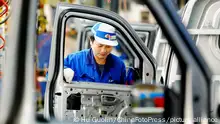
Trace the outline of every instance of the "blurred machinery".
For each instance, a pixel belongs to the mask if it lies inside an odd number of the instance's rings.
[[[138,114],[145,115],[152,115],[156,114],[161,113],[164,111],[164,87],[160,86],[158,86],[147,84],[138,84],[140,85],[136,85],[134,89],[132,91],[132,112],[138,115]]]
[[[37,108],[36,106],[37,111],[41,111],[43,108],[43,104],[44,94],[46,83],[46,79],[45,77],[47,69],[49,62],[49,55],[50,47],[48,49],[48,46],[50,46],[51,39],[52,38],[51,33],[47,31],[46,26],[48,23],[47,19],[44,12],[44,8],[45,0],[39,0],[38,6],[37,19],[37,42],[35,56],[35,61],[36,83],[36,96]],[[48,56],[46,55],[47,53],[48,55]]]
[[[6,49],[5,44],[7,37],[8,22],[7,24],[8,19],[10,16],[11,11],[10,10],[10,6],[11,0],[0,0],[0,85],[1,87],[2,77],[2,73],[4,68],[5,60],[5,55]]]

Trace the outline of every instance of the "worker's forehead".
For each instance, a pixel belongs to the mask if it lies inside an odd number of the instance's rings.
[[[94,39],[95,44],[100,45],[107,46],[111,46],[109,45],[103,44],[95,40]]]

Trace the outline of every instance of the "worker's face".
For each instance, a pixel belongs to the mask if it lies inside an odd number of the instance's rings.
[[[111,52],[113,47],[108,45],[104,45],[99,43],[94,40],[93,44],[91,41],[91,45],[93,52],[94,56],[100,59],[106,59],[107,57],[110,53]]]

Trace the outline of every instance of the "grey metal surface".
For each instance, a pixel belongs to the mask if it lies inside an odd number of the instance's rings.
[[[75,119],[76,118],[80,118],[85,117],[86,119],[93,118],[100,118],[113,117],[120,118],[131,117],[131,109],[130,111],[131,105],[130,99],[131,95],[131,86],[118,85],[110,84],[90,83],[82,82],[79,83],[73,82],[73,84],[64,84],[64,86],[63,91],[61,96],[56,96],[55,98],[55,102],[54,106],[58,109],[62,109],[64,111],[59,113],[62,116],[63,120],[68,120],[70,121]],[[67,106],[67,98],[72,94],[76,94],[78,93],[82,94],[81,95],[81,103],[80,110],[70,110],[66,108]],[[103,99],[102,99],[105,95],[115,97],[115,102],[111,103],[110,101],[103,101]],[[61,101],[62,105],[58,105],[55,103],[61,103],[57,101]],[[105,111],[106,113],[104,114],[101,112]],[[61,107],[62,108],[57,108],[57,107]]]
[[[219,75],[219,66],[215,66],[220,64],[220,51],[218,46],[218,42],[219,36],[218,36],[220,33],[218,25],[219,25],[219,0],[199,0],[201,1],[193,0],[189,1],[189,2],[185,8],[185,11],[183,11],[182,16],[183,22],[188,29],[189,32],[193,38],[196,44],[207,63],[211,69],[214,75]],[[177,72],[173,72],[177,74],[178,70],[174,69],[173,70]],[[178,66],[178,64],[174,64],[176,65],[171,65],[174,66]],[[173,77],[175,76],[170,76]]]
[[[220,80],[219,75],[220,65],[220,52],[218,44],[219,42],[219,33],[220,35],[219,26],[219,21],[220,23],[219,17],[220,7],[219,0],[215,0],[211,1],[207,0],[201,1],[197,1],[191,0],[186,7],[186,11],[181,15],[183,15],[182,20],[186,27],[189,28],[188,30],[195,40],[196,44],[212,71],[214,75],[216,80]],[[199,77],[202,75],[198,75],[198,72],[194,72],[191,74],[194,76],[190,78],[192,78],[193,88],[192,92],[187,96],[194,95],[188,100],[193,102],[193,113],[195,117],[200,117],[208,114],[211,113],[213,117],[217,117],[216,108],[217,108],[219,103],[219,99],[217,96],[218,91],[219,87],[216,83],[212,84],[211,90],[212,94],[211,104],[212,108],[210,112],[206,112],[208,105],[203,102],[199,102],[201,101],[205,101],[204,96],[206,93],[204,92],[206,85],[203,81],[203,77]],[[169,79],[169,86],[171,87],[176,86],[176,84],[179,88],[180,86],[179,84],[178,86],[176,81],[180,80],[181,76],[178,72],[179,71],[177,59],[174,55],[174,57],[172,61]],[[190,105],[190,102],[185,104]],[[200,83],[195,83],[198,81]],[[193,66],[190,67],[194,68]]]
[[[220,53],[218,44],[219,34],[219,25],[220,19],[219,21],[220,1],[218,0],[199,0],[197,1],[191,0],[188,5],[185,9],[188,10],[183,13],[182,14],[183,21],[189,32],[194,39],[196,45],[213,73],[217,78],[214,79],[220,80],[219,79],[219,69],[220,61],[219,56],[220,58]],[[213,95],[217,96],[216,95],[217,91],[213,86],[217,86],[218,88],[218,85],[214,84],[212,84],[211,90],[212,94],[211,95],[212,99],[209,101],[212,107],[211,111],[206,111],[208,105],[203,102],[199,102],[205,100],[203,96],[207,94],[204,91],[206,87],[207,87],[202,78],[200,74],[199,76],[197,71],[194,69],[192,74],[193,76],[191,80],[192,80],[193,85],[193,89],[191,94],[193,95],[191,99],[193,102],[193,111],[194,117],[201,117],[207,115],[211,113],[213,117],[216,117],[216,112],[215,108],[217,108],[217,104],[216,101],[213,101]],[[174,67],[179,65],[174,62]],[[178,70],[174,70],[174,71],[177,75]],[[198,81],[200,83],[195,83]],[[214,98],[218,99],[217,97]],[[192,68],[194,68],[193,65]]]
[[[207,36],[194,35],[197,36],[196,41],[196,43],[199,49],[204,57],[206,61],[210,67],[214,75],[220,75],[220,49],[218,45],[219,37],[214,34],[209,34],[211,35]],[[208,10],[203,13],[205,17],[200,20],[200,25],[196,28],[207,29],[214,29],[219,30],[220,18],[220,1],[210,1],[208,5],[206,5],[206,10]]]
[[[166,80],[167,70],[168,68],[169,56],[171,53],[171,49],[170,45],[169,45],[167,40],[162,36],[162,32],[161,29],[159,29],[156,37],[155,42],[152,53],[155,58],[156,58],[157,62],[157,69],[156,73],[157,77],[156,76],[156,80],[159,84],[161,78],[163,78],[165,82]],[[176,76],[172,76],[172,77],[176,79]],[[172,70],[174,69],[169,69]]]
[[[182,11],[179,11],[180,16],[181,14],[183,24],[186,25],[188,25],[190,17],[192,12],[192,7],[193,9],[195,2],[198,0],[189,0],[185,6],[185,7],[180,10]],[[183,15],[184,13],[184,17]]]
[[[37,1],[15,0],[17,1],[12,1],[12,6],[10,7],[17,11],[13,11],[10,19],[10,23],[9,38],[7,43],[6,58],[5,72],[4,72],[1,96],[0,111],[1,115],[0,118],[0,124],[27,124],[34,123],[35,119],[34,114],[35,110],[34,97],[34,89],[35,91],[34,82],[34,50],[35,46],[34,46],[36,35],[36,17]]]
[[[211,113],[214,118],[219,118],[217,115],[217,108],[220,103],[220,99],[219,95],[220,91],[220,81],[219,80],[215,80],[215,82],[214,80],[211,87],[212,89],[212,100],[211,98],[212,104],[212,109]]]
[[[99,82],[101,83],[97,83],[91,82],[92,83],[86,82],[88,83],[77,82],[73,82],[73,84],[70,84],[64,83],[64,87],[69,88],[75,87],[76,88],[84,88],[89,87],[90,89],[94,89],[94,90],[98,89],[109,90],[123,91],[127,92],[131,90],[133,86],[127,85],[122,85],[110,84],[106,84]]]
[[[205,1],[199,1],[195,3],[200,6],[194,6],[193,12],[192,14],[202,15],[200,19],[192,15],[189,22],[188,28],[194,29],[191,31],[192,35],[195,40],[195,42],[210,68],[213,73],[213,82],[211,85],[211,111],[208,113],[211,113],[212,117],[216,118],[220,118],[217,115],[217,108],[219,104],[219,83],[220,77],[219,79],[220,71],[220,54],[219,39],[220,31],[219,33],[220,17],[220,1],[218,0],[209,0]],[[197,86],[194,91],[196,93],[197,91],[197,94],[201,94],[202,90],[198,90]],[[200,108],[201,104],[202,103],[194,105],[199,108]],[[198,113],[198,109],[194,111],[196,112],[194,113]],[[201,11],[201,8],[204,8],[203,11]],[[196,23],[198,25],[193,25]]]
[[[215,28],[211,29],[213,28],[209,28],[207,29],[188,29],[188,32],[192,35],[220,35],[220,30],[218,29],[213,29]]]
[[[193,113],[193,116],[197,117],[198,116],[202,118],[206,118],[210,117],[210,113],[207,112],[210,111],[210,86],[211,76],[212,74],[204,59],[198,49],[197,49],[190,36],[183,24],[182,24],[180,19],[176,13],[173,13],[172,5],[169,4],[168,1],[163,1],[147,0],[149,1],[145,1],[148,5],[149,8],[154,15],[158,23],[158,24],[162,25],[161,28],[168,41],[170,42],[172,48],[176,54],[178,59],[179,59],[180,65],[181,70],[183,75],[181,79],[183,79],[181,83],[181,88],[180,101],[184,101],[184,103],[179,106],[181,111],[177,114],[184,119],[185,115],[183,115],[187,112],[185,108],[186,103],[190,102],[192,102],[192,99],[190,99],[190,95],[194,96],[196,92],[191,93],[193,94],[187,94],[187,91],[190,91],[190,87],[186,87],[188,82],[189,83],[194,83],[191,85],[197,84],[197,88],[202,90],[201,95],[203,99],[200,101],[196,101],[201,105],[202,109],[203,110],[198,113]],[[193,79],[193,75],[187,72],[186,70],[188,70],[191,69],[196,70],[197,74],[201,80],[195,80],[195,81],[192,79],[185,82],[184,78],[185,80],[189,74]],[[195,105],[194,100],[193,102],[193,106]],[[187,110],[192,112],[194,112],[191,110]],[[190,67],[193,66],[193,68]]]

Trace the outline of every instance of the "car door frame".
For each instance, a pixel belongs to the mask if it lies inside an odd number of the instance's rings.
[[[66,21],[69,17],[78,17],[90,19],[98,21],[103,21],[112,25],[125,36],[129,42],[127,42],[131,47],[132,49],[136,50],[137,55],[144,59],[145,62],[148,66],[148,71],[146,76],[150,77],[149,78],[148,81],[154,81],[151,83],[154,83],[155,79],[156,62],[151,53],[144,45],[144,44],[133,29],[128,22],[118,15],[112,12],[102,9],[94,7],[87,7],[79,5],[74,5],[63,3],[59,3],[57,9],[55,19],[54,28],[51,51],[48,78],[45,95],[45,105],[44,103],[45,110],[44,114],[46,118],[53,117],[54,115],[53,102],[53,98],[56,91],[62,90],[63,80],[63,67],[63,59],[64,45],[65,44],[60,42],[63,41],[64,43],[65,36],[65,28],[61,28],[66,26],[64,26]]]

